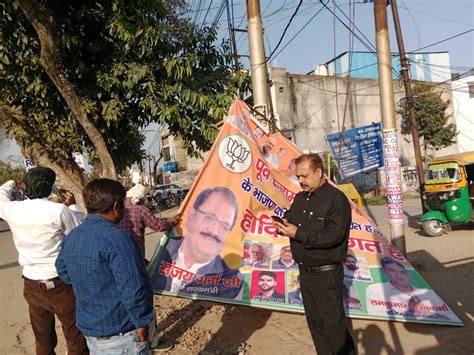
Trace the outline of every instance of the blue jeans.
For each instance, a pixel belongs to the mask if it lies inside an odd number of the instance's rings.
[[[95,355],[109,355],[113,354],[134,355],[149,355],[150,350],[148,341],[144,342],[139,341],[136,330],[132,330],[132,331],[118,335],[109,337],[94,337],[86,336],[87,344],[91,353]]]

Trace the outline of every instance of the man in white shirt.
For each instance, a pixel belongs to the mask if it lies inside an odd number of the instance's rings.
[[[27,199],[22,201],[11,201],[11,194],[16,186],[15,181],[8,181],[0,187],[0,215],[9,225],[12,232],[15,245],[19,255],[19,264],[23,267],[24,289],[24,296],[29,306],[30,319],[35,337],[37,354],[54,354],[54,350],[57,344],[57,337],[55,329],[55,314],[61,322],[69,354],[89,354],[85,339],[76,326],[75,307],[75,300],[72,288],[61,280],[56,271],[55,262],[59,252],[62,240],[71,230],[80,224],[80,220],[63,204],[52,202],[47,199],[52,190],[55,179],[55,172],[49,168],[37,167],[30,170],[25,176],[23,181],[25,185]]]
[[[434,291],[427,289],[421,289],[416,287],[411,284],[409,276],[403,264],[390,257],[385,257],[381,259],[381,265],[384,272],[387,276],[390,282],[373,284],[367,287],[366,291],[367,313],[374,314],[406,318],[450,319],[449,315],[450,310],[440,297]]]

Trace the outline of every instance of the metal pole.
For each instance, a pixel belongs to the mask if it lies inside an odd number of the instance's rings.
[[[382,125],[382,134],[386,180],[387,192],[387,200],[391,237],[391,241],[403,255],[406,255],[406,251],[404,225],[404,218],[400,172],[399,153],[398,140],[395,117],[395,103],[393,89],[392,71],[390,47],[386,6],[386,0],[374,0],[374,11],[376,34],[376,42],[379,86],[381,103]]]
[[[152,159],[150,155],[148,155],[147,158],[148,162],[149,174],[149,187],[151,188],[153,184],[152,180],[153,180],[152,176],[151,167],[151,159]]]
[[[268,112],[268,104],[269,100],[268,96],[267,73],[267,69],[263,37],[263,32],[260,14],[260,5],[259,0],[247,0],[248,32],[252,86],[254,107],[266,116]]]
[[[425,205],[423,202],[422,196],[424,189],[425,182],[423,164],[419,140],[418,127],[415,108],[413,102],[413,97],[409,73],[409,63],[405,51],[402,33],[400,23],[397,4],[396,0],[391,0],[391,5],[393,18],[400,58],[401,66],[401,73],[403,80],[411,125],[411,131],[413,142],[416,165],[418,175],[420,194],[420,199],[423,213],[427,212]]]

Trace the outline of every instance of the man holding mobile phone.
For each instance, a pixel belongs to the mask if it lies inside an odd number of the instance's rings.
[[[351,208],[347,197],[339,190],[327,182],[323,173],[323,162],[318,154],[303,154],[296,161],[296,174],[303,191],[297,194],[291,207],[285,214],[283,223],[275,222],[279,234],[289,237],[292,254],[295,261],[299,263],[301,292],[307,320],[318,355],[335,354],[356,354],[353,338],[348,331],[343,302],[343,281],[344,273],[342,264],[346,258],[351,220]]]

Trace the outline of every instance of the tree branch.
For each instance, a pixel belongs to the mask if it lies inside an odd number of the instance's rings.
[[[60,183],[62,182],[65,187],[73,192],[79,205],[83,208],[82,197],[82,193],[83,187],[87,184],[88,180],[85,174],[73,160],[73,159],[60,149],[51,148],[44,144],[36,129],[30,125],[28,119],[18,108],[12,107],[4,103],[0,102],[0,122],[2,122],[7,126],[6,122],[12,122],[16,127],[20,127],[28,136],[28,141],[20,138],[16,140],[21,147],[23,155],[31,160],[34,164],[42,166],[49,166],[57,173]]]
[[[61,49],[54,26],[54,18],[48,13],[47,9],[40,5],[34,0],[18,0],[20,6],[25,15],[32,25],[37,33],[41,46],[40,62],[48,75],[64,99],[75,118],[81,125],[94,145],[98,156],[101,162],[101,175],[108,178],[117,179],[117,175],[112,157],[109,152],[105,141],[102,135],[94,123],[86,114],[82,112],[82,101],[74,86],[66,76],[62,60]]]

